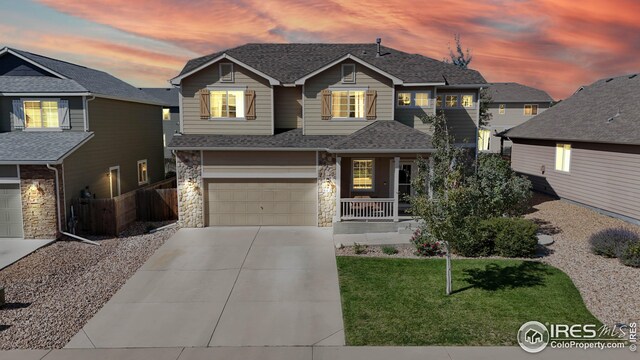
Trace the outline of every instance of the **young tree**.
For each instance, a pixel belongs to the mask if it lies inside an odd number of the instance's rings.
[[[423,232],[428,236],[443,243],[446,251],[446,295],[451,294],[452,281],[451,274],[451,245],[460,239],[465,239],[472,235],[467,231],[476,227],[469,223],[474,221],[473,210],[472,192],[465,186],[467,177],[472,174],[468,153],[465,149],[454,145],[453,137],[449,132],[445,115],[441,113],[436,115],[425,115],[422,120],[433,127],[432,143],[435,150],[428,162],[420,158],[418,167],[419,173],[413,185],[417,195],[410,197],[411,212],[418,219],[424,221],[424,227]]]

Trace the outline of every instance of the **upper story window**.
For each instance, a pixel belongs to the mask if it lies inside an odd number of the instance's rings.
[[[464,94],[461,97],[461,106],[464,108],[473,108],[474,106],[474,95]]]
[[[358,191],[374,191],[374,159],[354,159],[352,162],[352,189]]]
[[[445,107],[448,108],[454,108],[458,107],[458,95],[446,95],[445,100]]]
[[[365,90],[333,90],[331,93],[331,114],[333,118],[365,118]]]
[[[356,73],[355,64],[342,64],[342,83],[355,83],[356,81]]]
[[[27,129],[50,128],[59,128],[60,126],[58,108],[58,101],[42,100],[23,100],[24,112],[24,125]]]
[[[162,111],[162,116],[163,120],[167,121],[170,120],[170,109],[168,108],[163,108]]]
[[[478,143],[478,150],[481,151],[488,151],[490,148],[490,140],[491,134],[490,130],[486,129],[479,129],[478,132],[479,136]]]
[[[234,82],[234,80],[233,63],[221,63],[219,64],[220,80],[222,82]]]
[[[556,144],[556,156],[555,169],[559,171],[569,172],[570,168],[571,150],[571,144]]]
[[[442,95],[437,95],[436,100],[436,106],[437,108],[441,108],[442,106]]]
[[[147,161],[145,158],[144,160],[140,160],[137,162],[138,176],[138,184],[141,185],[146,184],[149,182],[148,178],[148,174]]]
[[[240,90],[211,90],[209,94],[210,98],[210,118],[244,118],[245,113],[244,106],[244,91]]]
[[[538,111],[538,105],[534,104],[525,104],[524,107],[524,115],[528,116],[532,116],[537,115]]]
[[[505,108],[506,108],[505,104],[500,104],[499,107],[499,113],[500,115],[504,115],[505,113]]]
[[[429,107],[430,92],[399,92],[397,95],[397,103],[398,107]]]

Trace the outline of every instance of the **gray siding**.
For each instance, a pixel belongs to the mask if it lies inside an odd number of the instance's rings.
[[[533,102],[511,103],[505,103],[495,102],[489,105],[489,112],[492,113],[492,118],[488,127],[491,131],[492,134],[506,130],[521,124],[533,117],[533,116],[524,116],[524,104],[534,104],[538,105],[538,115],[550,107],[550,103],[537,103]],[[500,137],[492,136],[490,140],[490,152],[496,153],[500,151]],[[505,114],[501,115],[499,113],[499,104],[505,104]],[[506,140],[505,141],[504,147],[511,147],[511,142]]]
[[[283,87],[279,86],[274,88],[275,124],[275,129],[290,129],[302,127],[302,86],[292,87]]]
[[[53,99],[68,100],[70,109],[70,121],[71,129],[65,131],[84,131],[84,123],[83,102],[81,97],[50,97]],[[12,101],[16,99],[26,99],[30,98],[39,99],[47,99],[47,97],[0,97],[0,132],[4,132],[14,130],[11,121],[11,114],[13,111]]]
[[[110,194],[108,174],[109,167],[120,165],[121,187],[121,193],[126,193],[139,187],[137,179],[137,161],[147,159],[149,183],[157,182],[164,178],[164,165],[162,139],[162,122],[161,107],[157,106],[97,98],[89,103],[90,127],[95,134],[93,138],[66,159],[63,164],[64,168],[66,211],[69,212],[70,199],[78,197],[81,190],[86,186],[99,198],[108,198]]]
[[[234,63],[234,83],[220,83],[219,67],[216,63],[182,80],[181,93],[183,97],[182,107],[183,115],[183,132],[187,134],[235,134],[258,135],[272,135],[272,124],[273,120],[272,111],[272,89],[268,81],[262,77]],[[198,96],[198,91],[209,86],[250,89],[256,92],[256,120],[251,120],[200,120],[200,100]]]
[[[395,113],[395,120],[409,126],[428,133],[432,133],[432,129],[431,126],[427,125],[422,122],[421,117],[428,114],[432,115],[435,114],[435,87],[407,87],[397,86],[395,91],[396,99],[394,99]],[[429,92],[430,96],[429,107],[425,108],[418,108],[398,107],[397,102],[397,94],[403,92]]]
[[[445,115],[446,115],[449,128],[457,143],[468,143],[477,144],[478,112],[478,89],[470,89],[468,90],[457,90],[453,91],[447,90],[438,90],[437,95],[443,95],[443,103],[444,105],[445,96],[448,94],[464,95],[471,94],[475,95],[474,100],[474,108],[443,108]]]
[[[321,91],[330,87],[356,88],[376,90],[377,94],[376,120],[393,120],[393,88],[392,81],[384,76],[360,64],[356,64],[356,84],[341,84],[341,64],[338,64],[307,80],[304,86],[304,135],[341,134],[345,135],[353,133],[371,122],[366,120],[321,120],[321,102],[320,95]],[[353,63],[347,60],[343,63]]]
[[[537,190],[635,219],[640,219],[640,160],[640,146],[608,145],[585,143],[572,143],[572,150],[569,173],[555,170],[555,142],[547,141],[530,141],[518,140],[513,146],[512,155],[512,166],[514,170],[529,176]],[[544,165],[544,175],[541,170]]]
[[[163,120],[162,124],[163,130],[164,142],[168,145],[173,137],[175,133],[180,131],[179,124],[180,119],[179,108],[177,107],[170,107],[170,120]],[[170,160],[173,156],[170,149],[165,146],[164,151],[164,157]]]

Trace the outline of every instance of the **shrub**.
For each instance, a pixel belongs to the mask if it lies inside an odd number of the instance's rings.
[[[457,240],[452,245],[452,251],[462,256],[469,257],[477,257],[490,256],[494,254],[494,236],[486,228],[485,222],[476,220],[472,221],[467,221],[465,226],[466,228],[461,231]]]
[[[627,243],[627,245],[619,254],[619,258],[622,264],[633,267],[640,267],[640,242],[633,242]]]
[[[364,244],[356,243],[354,243],[353,250],[354,248],[354,253],[358,255],[363,254],[365,254],[367,251],[368,246]]]
[[[627,248],[629,244],[640,242],[640,239],[636,233],[621,227],[616,228],[611,228],[602,230],[592,235],[589,240],[591,246],[591,250],[594,254],[612,258],[619,257],[623,251]]]
[[[382,246],[382,248],[381,249],[384,254],[389,255],[393,255],[398,253],[398,250],[393,246]]]
[[[535,255],[536,249],[538,242],[537,236],[538,226],[533,222],[529,220],[520,218],[506,218],[500,217],[484,220],[481,224],[480,231],[484,237],[493,239],[495,253],[504,257],[531,257]]]
[[[418,227],[412,236],[410,240],[416,248],[416,255],[421,256],[440,256],[444,254],[443,247],[440,241],[436,241],[431,234],[427,231]]]

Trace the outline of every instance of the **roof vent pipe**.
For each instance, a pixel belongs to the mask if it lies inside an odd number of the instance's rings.
[[[376,57],[380,57],[381,55],[381,38],[376,38],[377,50]]]

